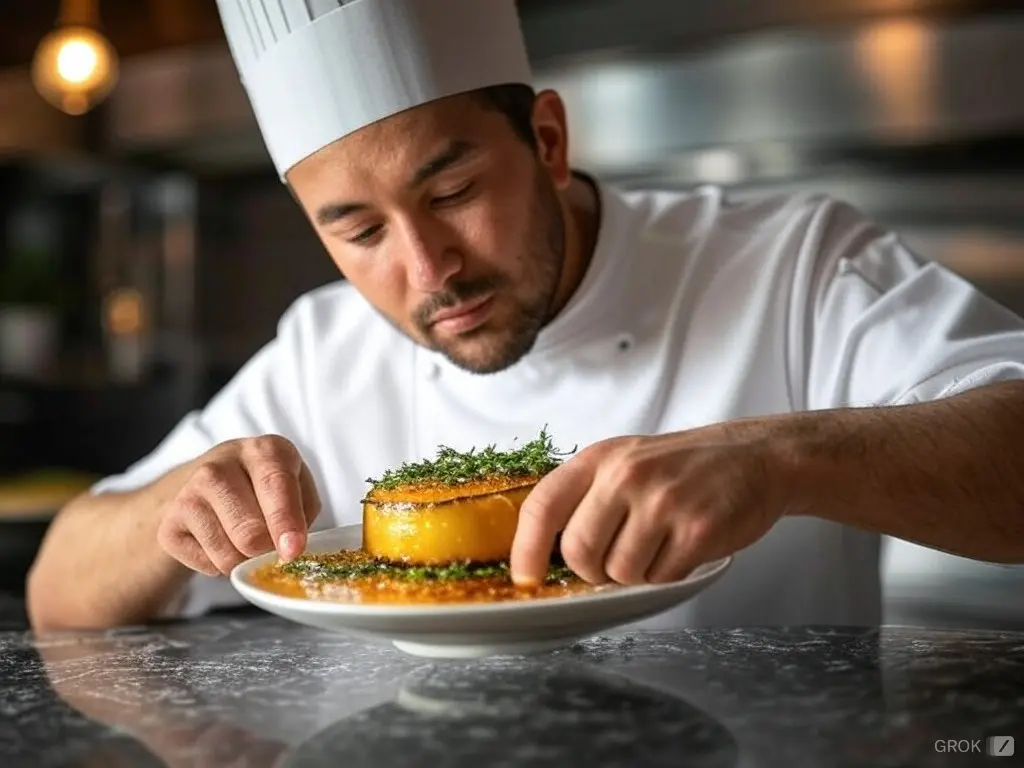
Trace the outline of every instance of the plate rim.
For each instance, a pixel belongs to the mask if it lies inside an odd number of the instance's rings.
[[[734,556],[730,555],[710,561],[697,567],[706,569],[700,575],[662,584],[630,585],[601,585],[597,591],[583,594],[531,599],[523,601],[500,601],[484,603],[398,604],[349,603],[283,596],[264,590],[249,583],[243,578],[243,573],[277,557],[275,550],[247,559],[233,568],[230,573],[230,583],[244,598],[255,604],[265,603],[281,609],[340,618],[417,618],[436,617],[441,614],[470,615],[546,610],[556,610],[567,605],[580,606],[634,598],[697,586],[721,577],[733,564]],[[362,528],[362,524],[351,524],[310,532],[307,546],[314,538]]]

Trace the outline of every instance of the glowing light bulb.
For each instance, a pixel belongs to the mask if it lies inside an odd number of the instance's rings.
[[[113,90],[118,78],[118,58],[110,42],[94,28],[83,26],[61,26],[43,38],[36,51],[32,67],[32,76],[36,89],[47,101],[68,114],[77,115],[83,114],[100,102]]]
[[[85,83],[95,71],[99,62],[99,56],[93,46],[87,40],[73,39],[64,42],[57,53],[56,64],[58,75],[70,83],[77,84]]]
[[[120,289],[111,294],[107,299],[105,324],[109,333],[119,336],[137,334],[142,331],[145,324],[145,300],[139,291],[131,289]]]

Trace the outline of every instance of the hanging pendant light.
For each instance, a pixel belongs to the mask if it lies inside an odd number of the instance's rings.
[[[32,78],[36,89],[44,99],[67,114],[80,115],[86,113],[109,95],[118,80],[118,57],[111,43],[100,31],[98,0],[62,0],[60,13],[56,28],[39,42],[32,64]]]

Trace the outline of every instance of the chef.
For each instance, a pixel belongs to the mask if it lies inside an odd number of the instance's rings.
[[[29,578],[29,613],[36,629],[114,626],[166,616],[193,616],[242,601],[224,575],[246,557],[275,549],[287,560],[303,551],[308,531],[358,523],[365,480],[405,461],[431,457],[441,443],[460,450],[529,439],[546,426],[559,448],[579,450],[535,488],[523,507],[512,554],[513,578],[527,584],[542,575],[557,537],[568,564],[589,581],[633,584],[678,579],[700,563],[733,553],[736,563],[720,581],[691,601],[648,622],[651,627],[803,623],[870,624],[880,622],[879,536],[889,535],[987,562],[1024,563],[1024,322],[943,267],[926,261],[849,206],[827,197],[795,194],[737,203],[715,187],[686,192],[621,191],[570,166],[571,127],[557,92],[535,92],[513,0],[218,0],[224,29],[275,168],[346,279],[300,296],[281,318],[277,334],[204,409],[188,414],[152,453],[67,506],[54,521]]]

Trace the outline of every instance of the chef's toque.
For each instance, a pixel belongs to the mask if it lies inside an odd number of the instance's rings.
[[[282,178],[295,164],[344,136],[384,118],[437,99],[493,85],[531,82],[532,76],[514,0],[216,0],[227,41],[275,168]]]

